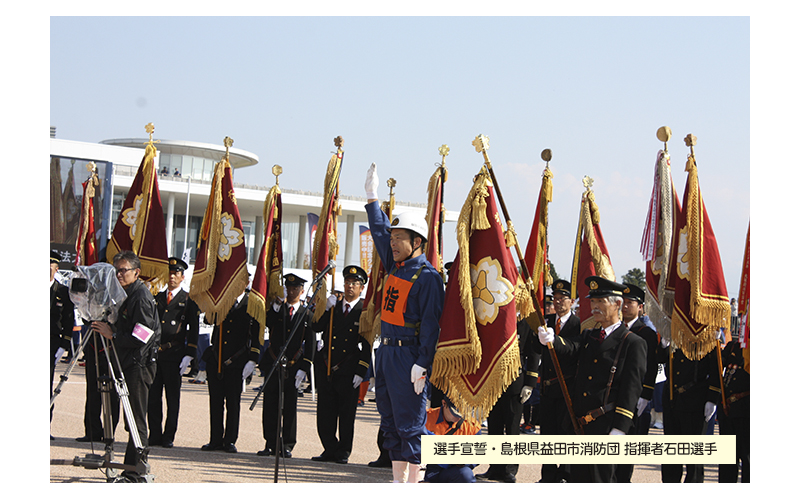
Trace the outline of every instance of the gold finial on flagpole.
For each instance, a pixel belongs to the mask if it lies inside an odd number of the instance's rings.
[[[386,185],[390,188],[389,199],[389,212],[388,214],[391,219],[393,213],[395,202],[393,190],[396,185],[396,180],[393,178],[389,178]]]
[[[91,173],[92,174],[97,174],[97,167],[95,163],[93,162],[89,162],[86,166],[87,171]]]
[[[660,141],[664,143],[664,153],[668,152],[667,144],[671,137],[672,133],[670,127],[666,126],[661,126],[657,131],[657,137]]]
[[[280,185],[279,184],[278,176],[282,174],[283,170],[281,166],[277,164],[275,164],[272,168],[272,173],[275,177],[275,178],[276,185]]]
[[[150,121],[145,127],[146,132],[149,134],[149,138],[148,143],[144,144],[152,145],[155,143],[161,142],[159,140],[153,141],[153,134],[155,129],[154,124]]]
[[[684,141],[686,145],[686,146],[690,148],[690,156],[694,157],[694,147],[697,143],[697,137],[692,134],[689,134],[685,137]]]
[[[336,149],[341,149],[342,146],[344,142],[342,136],[336,136],[338,137],[334,138],[334,145],[338,148]]]
[[[591,190],[593,185],[594,179],[589,177],[590,176],[584,176],[582,182],[587,192]]]
[[[229,148],[233,146],[234,141],[229,137],[227,135],[224,139],[223,143],[226,149],[225,156],[225,157],[229,162]]]
[[[549,149],[544,149],[541,153],[541,159],[546,162],[546,168],[549,167],[549,162],[552,158],[552,151]]]

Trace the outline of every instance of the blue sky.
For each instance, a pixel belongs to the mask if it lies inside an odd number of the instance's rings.
[[[633,267],[643,268],[639,248],[657,151],[664,146],[656,139],[656,129],[665,124],[674,131],[669,146],[674,181],[681,197],[685,182],[686,134],[697,135],[696,155],[702,192],[718,239],[730,296],[736,296],[750,212],[750,18],[742,17],[52,17],[50,23],[50,124],[57,127],[58,138],[86,141],[145,136],[144,124],[155,123],[155,138],[220,143],[225,136],[233,137],[236,146],[259,155],[260,164],[237,172],[236,181],[272,185],[271,165],[283,165],[282,187],[320,191],[334,136],[343,135],[345,155],[341,185],[344,194],[363,195],[364,175],[369,164],[376,161],[386,197],[385,178],[397,178],[397,198],[421,203],[442,143],[450,147],[445,207],[458,212],[483,159],[470,143],[479,133],[490,137],[489,155],[524,252],[544,164],[539,155],[544,148],[553,150],[554,199],[550,206],[550,257],[560,275],[568,278],[584,176],[592,176],[604,234],[618,278]],[[444,245],[450,259],[456,251],[454,224]]]

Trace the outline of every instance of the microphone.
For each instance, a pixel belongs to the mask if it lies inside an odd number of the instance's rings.
[[[325,278],[326,274],[332,269],[336,267],[335,260],[331,259],[323,270],[319,272],[316,278],[315,277],[311,284],[312,287],[321,280]]]

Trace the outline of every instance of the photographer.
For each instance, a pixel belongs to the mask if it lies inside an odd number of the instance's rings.
[[[155,354],[160,341],[160,324],[154,298],[147,286],[138,278],[141,272],[139,257],[131,251],[123,251],[114,256],[113,263],[118,281],[126,292],[127,297],[120,307],[118,318],[114,324],[96,321],[92,322],[91,329],[106,338],[114,341],[120,365],[129,393],[129,400],[136,428],[143,448],[147,450],[147,406],[149,389],[153,381],[156,369]],[[129,437],[124,463],[130,465],[137,465],[139,458],[132,437]],[[129,422],[126,422],[126,429],[130,432]],[[145,452],[142,459],[147,458]]]

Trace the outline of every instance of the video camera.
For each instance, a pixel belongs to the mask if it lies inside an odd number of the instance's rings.
[[[90,266],[78,266],[76,271],[72,273],[69,285],[70,298],[84,321],[104,321],[112,323],[116,321],[118,312],[127,295],[116,277],[116,270],[113,265],[106,263],[97,263]]]

